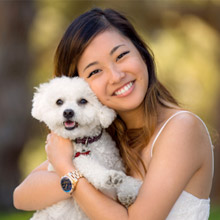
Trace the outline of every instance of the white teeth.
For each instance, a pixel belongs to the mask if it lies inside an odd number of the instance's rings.
[[[120,95],[124,93],[130,89],[132,87],[133,83],[134,82],[131,82],[125,86],[121,89],[115,92],[116,95]]]

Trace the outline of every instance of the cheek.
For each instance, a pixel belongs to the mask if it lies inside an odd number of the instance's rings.
[[[129,59],[129,62],[127,62],[124,68],[124,71],[131,72],[137,76],[138,78],[138,76],[142,78],[145,77],[143,78],[148,78],[148,72],[146,64],[144,62],[140,56],[136,56],[131,59]]]
[[[94,83],[91,85],[90,86],[92,90],[100,101],[103,102],[104,98],[105,94],[104,96],[105,93],[104,92],[105,90],[103,85],[99,83]]]
[[[90,87],[97,97],[101,102],[104,100],[107,93],[107,87],[105,82],[107,81],[102,77],[100,76],[101,77],[97,77],[97,79],[94,79],[90,81],[89,80],[87,81]]]
[[[144,72],[143,70],[143,76],[142,74],[143,79],[143,83],[148,89],[149,77],[149,76],[147,68],[146,68]]]
[[[144,85],[148,87],[148,76],[149,78],[148,70],[145,64],[139,65],[141,64],[137,65],[137,67],[136,72],[138,73],[138,77],[142,82]]]

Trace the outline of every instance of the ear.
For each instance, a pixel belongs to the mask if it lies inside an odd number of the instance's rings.
[[[115,118],[116,116],[116,114],[114,110],[109,108],[105,106],[101,106],[99,110],[99,116],[100,124],[101,124],[103,128],[105,128],[109,127]]]
[[[40,121],[43,121],[43,115],[45,111],[44,110],[45,94],[47,89],[49,85],[49,83],[45,83],[43,84],[39,84],[41,85],[37,88],[34,89],[36,89],[36,93],[35,91],[34,96],[32,102],[32,110],[31,112],[32,116]]]

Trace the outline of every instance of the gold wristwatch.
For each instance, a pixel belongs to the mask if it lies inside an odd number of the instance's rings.
[[[64,191],[65,192],[70,194],[71,195],[75,189],[78,182],[81,177],[83,177],[83,175],[77,170],[73,170],[75,171],[72,171],[62,177],[61,178],[61,186]]]

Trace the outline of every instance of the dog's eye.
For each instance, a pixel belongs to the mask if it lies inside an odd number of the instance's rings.
[[[81,99],[79,102],[79,104],[86,104],[88,101],[85,99]]]
[[[63,104],[63,100],[59,99],[56,101],[57,106],[58,105],[62,105]]]

